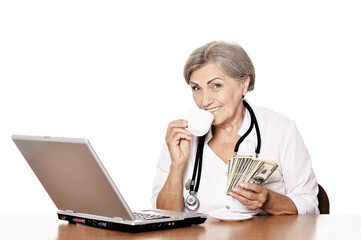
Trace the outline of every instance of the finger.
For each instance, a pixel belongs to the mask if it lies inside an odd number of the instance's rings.
[[[177,128],[181,129],[185,129],[187,127],[188,123],[187,121],[182,119],[179,119],[169,123],[168,126],[167,130],[166,137],[170,135],[174,129],[178,129]],[[173,134],[174,136],[174,133]]]
[[[166,143],[172,145],[176,146],[180,144],[181,140],[184,139],[190,141],[192,140],[191,134],[190,136],[187,132],[178,131],[180,132],[173,132],[172,135],[167,137],[166,139]]]
[[[268,190],[266,188],[258,186],[262,189],[261,190],[260,192],[256,192],[252,190],[247,190],[242,188],[238,188],[236,187],[231,189],[231,193],[232,192],[249,200],[254,201],[256,202],[256,206],[259,208],[261,208],[266,201],[267,199],[268,194]]]
[[[177,133],[176,137],[175,135],[175,139],[176,141],[174,142],[177,142],[177,146],[179,144],[181,140],[186,140],[190,141],[192,140],[192,136],[191,138],[188,134],[181,133]]]
[[[182,119],[178,119],[178,120],[173,121],[168,124],[168,128],[172,129],[173,128],[186,128],[188,126],[188,122],[186,120]]]
[[[231,193],[232,192],[238,195],[250,200],[254,200],[258,199],[258,198],[257,194],[251,191],[244,189],[235,187],[231,189]]]
[[[244,182],[242,183],[240,183],[239,186],[241,188],[251,191],[258,193],[262,192],[262,191],[264,187],[260,186],[256,184]]]
[[[191,134],[188,130],[181,128],[174,128],[167,134],[166,139],[169,141],[177,140],[178,139],[177,135],[180,133],[186,135],[191,139]]]
[[[244,197],[233,192],[230,192],[230,194],[233,198],[238,200],[239,201],[245,206],[249,209],[254,210],[259,208],[262,207],[262,204],[257,201],[251,200]]]

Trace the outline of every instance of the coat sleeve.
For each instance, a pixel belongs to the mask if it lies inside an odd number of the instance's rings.
[[[318,194],[318,186],[316,177],[312,169],[312,165],[311,158],[308,152],[301,136],[294,122],[290,126],[280,150],[282,171],[286,189],[286,195],[293,201],[297,208],[299,214],[319,214],[317,194]]]
[[[156,175],[153,183],[151,200],[152,208],[156,210],[156,204],[158,195],[167,179],[169,173],[171,162],[171,161],[167,145],[165,144],[164,143],[158,162],[156,170]]]

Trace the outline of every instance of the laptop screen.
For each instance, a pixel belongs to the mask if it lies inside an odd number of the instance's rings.
[[[47,137],[29,136],[13,135],[12,138],[18,148],[59,210],[70,210],[75,212],[110,217],[118,217],[127,220],[134,220],[133,214],[107,172],[87,139]]]

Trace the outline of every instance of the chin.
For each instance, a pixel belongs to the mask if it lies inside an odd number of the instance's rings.
[[[213,126],[216,126],[221,124],[222,122],[215,118],[212,123]]]

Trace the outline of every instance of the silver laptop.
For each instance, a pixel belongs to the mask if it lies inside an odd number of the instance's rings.
[[[145,210],[137,213],[132,212],[104,167],[87,139],[13,135],[12,139],[47,192],[55,204],[58,209],[58,218],[69,222],[83,224],[103,228],[131,232],[137,232],[188,226],[202,223],[206,220],[206,216],[194,213],[187,213],[159,210]]]

